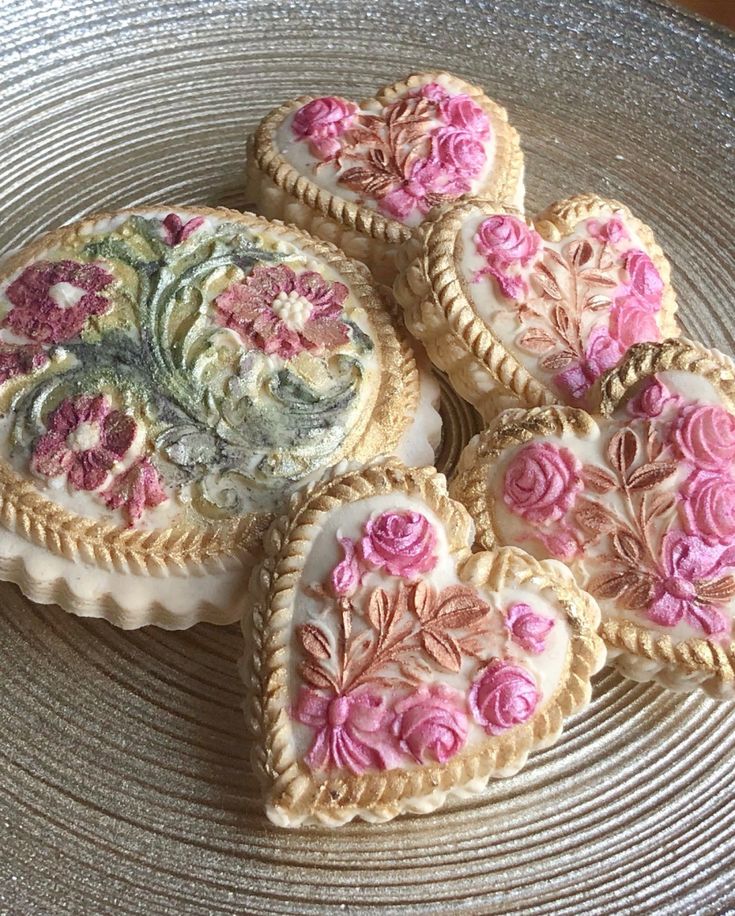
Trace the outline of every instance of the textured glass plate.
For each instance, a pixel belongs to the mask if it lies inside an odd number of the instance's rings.
[[[384,826],[351,825],[339,831],[277,831],[264,820],[250,774],[235,663],[242,646],[236,628],[126,633],[28,603],[9,585],[0,590],[0,912],[15,914],[303,913],[722,913],[735,907],[735,708],[624,681],[607,671],[598,676],[593,706],[571,723],[559,745],[535,756],[519,777],[494,783],[484,796],[423,818],[403,818]],[[15,247],[42,230],[96,210],[155,201],[240,205],[246,133],[273,105],[300,93],[333,91],[358,98],[416,68],[444,67],[482,85],[507,106],[524,139],[529,211],[580,190],[620,197],[654,228],[672,260],[683,320],[690,335],[732,351],[735,202],[732,116],[733,38],[658,3],[635,0],[539,0],[488,2],[181,0],[5,0],[0,3],[0,250]]]

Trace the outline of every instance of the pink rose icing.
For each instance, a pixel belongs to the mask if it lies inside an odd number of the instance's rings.
[[[549,521],[561,518],[570,508],[583,485],[581,477],[581,463],[569,449],[546,442],[533,442],[520,449],[509,463],[504,476],[503,495],[505,503],[511,511],[530,521]]]
[[[340,145],[336,138],[344,133],[357,110],[356,104],[336,97],[321,97],[313,100],[300,108],[293,117],[292,128],[294,135],[300,139],[308,139],[313,150],[320,158],[327,159],[333,158],[339,151]]]
[[[337,597],[349,597],[354,594],[361,582],[361,576],[359,566],[355,554],[354,542],[348,538],[339,538],[339,543],[344,552],[344,559],[334,567],[330,579],[331,589]]]
[[[537,253],[541,245],[541,239],[538,233],[530,228],[523,220],[512,215],[498,214],[485,219],[480,225],[474,237],[475,244],[478,252],[498,266],[507,266],[517,263],[525,267]]]
[[[624,223],[620,217],[613,217],[605,222],[595,219],[588,220],[586,224],[586,228],[589,235],[606,243],[610,243],[614,246],[620,242],[628,239],[629,235]]]
[[[540,695],[536,681],[531,672],[517,664],[502,660],[497,660],[490,663],[474,681],[469,693],[468,700],[470,708],[475,719],[485,730],[488,734],[497,735],[517,725],[523,724],[531,718],[540,700]]]
[[[710,543],[730,544],[735,540],[735,480],[727,473],[697,471],[687,479],[682,488],[682,497],[681,508],[684,516],[686,529],[689,533],[703,537]]]
[[[479,172],[484,166],[487,158],[484,145],[474,134],[465,129],[453,127],[446,127],[439,130],[432,136],[432,160],[442,169],[454,170],[461,175],[471,176]],[[468,181],[464,190],[469,190],[471,185]]]
[[[292,716],[301,723],[315,729],[315,736],[305,759],[310,768],[317,770],[337,768],[346,769],[358,774],[370,768],[385,769],[389,764],[390,740],[385,728],[391,716],[383,698],[364,690],[340,696],[334,695],[329,696],[302,686]]]
[[[575,400],[582,400],[595,380],[607,371],[617,365],[624,353],[624,349],[618,340],[613,337],[606,326],[597,326],[590,332],[587,342],[584,362],[573,363],[570,367],[557,374],[554,378],[555,384]]]
[[[632,289],[640,296],[654,301],[659,300],[663,291],[663,280],[651,259],[643,250],[633,249],[626,254],[625,265],[630,277]]]
[[[671,430],[672,443],[681,456],[696,467],[707,470],[716,471],[731,464],[735,459],[735,417],[721,406],[694,403],[685,406],[678,413]]]
[[[444,763],[458,752],[467,740],[468,724],[464,710],[464,698],[459,692],[441,684],[420,687],[417,691],[394,705],[396,716],[392,728],[402,751],[413,756],[417,762],[422,763],[432,760]]]
[[[487,138],[490,133],[489,125],[486,114],[482,108],[466,95],[446,96],[441,102],[439,110],[447,124],[467,131],[481,139]]]
[[[679,398],[671,393],[667,387],[655,377],[645,382],[636,396],[627,403],[627,411],[632,417],[643,418],[654,418],[660,416],[668,406],[678,403]]]
[[[423,514],[413,511],[398,512],[388,511],[367,522],[365,526],[365,533],[359,544],[360,553],[367,564],[375,568],[384,569],[390,574],[410,579],[414,579],[434,568],[437,562],[435,551],[436,543],[436,534],[430,522]]]
[[[528,652],[538,655],[544,651],[546,638],[556,621],[543,615],[537,613],[528,605],[521,602],[510,607],[505,614],[505,624],[510,633],[512,639]]]
[[[708,582],[722,576],[725,569],[735,563],[735,547],[710,546],[699,536],[686,534],[680,531],[670,531],[663,539],[663,569],[666,577],[657,584],[653,600],[646,613],[650,619],[664,626],[673,627],[685,618],[693,625],[700,627],[709,636],[723,635],[729,631],[731,625],[720,612],[698,597],[696,588],[700,582]]]
[[[622,346],[626,350],[635,343],[660,340],[661,332],[656,319],[656,313],[652,310],[651,303],[635,295],[617,298],[610,314],[610,333]]]

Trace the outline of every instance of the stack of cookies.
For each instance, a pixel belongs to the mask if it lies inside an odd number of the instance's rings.
[[[524,215],[523,156],[506,112],[477,88],[447,73],[420,73],[383,89],[361,104],[335,97],[289,101],[263,119],[248,150],[248,193],[261,217],[222,209],[159,206],[98,215],[49,233],[1,262],[0,274],[0,574],[34,600],[129,628],[243,622],[246,718],[269,819],[282,826],[387,820],[404,812],[427,812],[521,769],[530,751],[556,741],[568,717],[589,703],[592,677],[607,660],[633,679],[735,699],[735,367],[728,357],[680,338],[669,266],[650,229],[620,203],[586,194],[552,204],[533,219]],[[455,421],[460,398],[472,406],[474,429]]]

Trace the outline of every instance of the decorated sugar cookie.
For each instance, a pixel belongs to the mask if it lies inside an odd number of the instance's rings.
[[[655,679],[676,689],[689,690],[699,684],[714,696],[735,698],[735,367],[729,359],[683,340],[634,346],[622,366],[603,380],[600,418],[566,406],[506,411],[465,449],[451,492],[476,517],[481,545],[518,544],[539,558],[556,558],[568,564],[582,586],[598,600],[603,614],[602,633],[621,671],[638,680]]]
[[[474,526],[463,506],[447,498],[445,479],[432,469],[408,469],[397,461],[337,471],[291,501],[289,514],[274,524],[266,539],[267,557],[255,576],[254,611],[243,621],[248,648],[243,669],[251,698],[245,709],[256,740],[254,758],[269,818],[281,827],[311,824],[338,826],[356,817],[380,822],[405,812],[424,813],[441,806],[446,799],[482,791],[490,777],[508,776],[522,767],[530,750],[551,744],[560,735],[565,717],[586,705],[590,695],[590,677],[601,666],[605,652],[596,632],[600,612],[561,563],[537,561],[518,549],[471,554]]]
[[[432,207],[443,205],[479,193],[523,207],[523,162],[516,131],[508,124],[506,112],[479,89],[446,72],[417,73],[378,91],[374,97],[359,104],[336,96],[296,99],[281,106],[265,118],[255,134],[249,159],[248,195],[262,212],[272,218],[282,218],[340,245],[345,252],[368,263],[378,279],[390,283],[395,275],[397,246],[409,239]]]
[[[477,199],[447,209],[423,226],[419,238],[406,245],[406,267],[394,286],[410,329],[424,343],[432,360],[447,373],[456,389],[489,420],[503,407],[564,403],[580,407],[589,404],[590,391],[601,375],[617,365],[632,344],[678,335],[669,266],[652,233],[620,203],[584,195],[552,205],[530,223],[513,209]]]
[[[259,553],[262,535],[292,489],[336,461],[393,453],[417,464],[432,463],[439,432],[435,382],[420,376],[411,349],[362,268],[328,245],[284,226],[226,210],[139,209],[91,219],[49,234],[3,263],[0,281],[0,575],[15,582],[34,600],[57,603],[78,614],[103,616],[125,627],[155,622],[170,627],[187,626],[200,619],[224,623],[234,620],[243,576]]]

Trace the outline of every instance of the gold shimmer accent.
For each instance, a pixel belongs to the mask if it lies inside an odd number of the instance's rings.
[[[262,553],[261,538],[274,517],[267,513],[252,513],[241,518],[214,523],[182,521],[167,529],[137,530],[84,518],[50,501],[33,483],[5,464],[0,464],[0,523],[28,541],[69,560],[90,563],[105,569],[142,575],[202,574],[234,563],[247,566]],[[5,282],[13,273],[54,247],[73,247],[97,222],[120,216],[155,214],[169,209],[190,217],[207,216],[236,223],[250,231],[269,233],[282,242],[292,243],[338,272],[366,312],[372,330],[381,369],[380,382],[339,451],[329,458],[329,465],[344,459],[365,460],[392,450],[411,423],[419,401],[419,376],[405,333],[388,312],[365,267],[345,257],[335,246],[308,236],[296,228],[224,208],[186,207],[160,205],[94,215],[76,224],[48,232],[4,262],[0,274],[0,283]]]
[[[596,632],[599,622],[598,604],[579,588],[566,567],[554,561],[538,562],[515,548],[471,555],[468,546],[473,526],[464,508],[447,496],[445,479],[432,469],[410,469],[395,460],[330,477],[292,500],[289,516],[276,521],[266,538],[267,559],[254,576],[255,597],[252,624],[244,627],[247,647],[243,672],[250,695],[245,714],[256,739],[253,764],[266,793],[270,817],[284,825],[314,820],[335,827],[357,816],[372,821],[384,821],[406,812],[427,812],[440,806],[449,795],[480,792],[491,776],[518,771],[533,748],[550,744],[560,735],[564,717],[583,707],[590,698],[590,677],[603,664],[604,647]],[[459,754],[448,763],[356,776],[349,773],[317,780],[295,755],[288,712],[289,690],[286,662],[292,637],[291,624],[295,594],[309,548],[330,513],[351,502],[395,490],[423,500],[443,523],[460,580],[478,589],[498,590],[509,584],[528,584],[543,592],[549,592],[566,613],[571,633],[564,673],[555,692],[529,722],[500,736],[490,736],[475,750]]]
[[[260,123],[249,145],[247,175],[247,194],[267,216],[291,221],[314,234],[337,244],[348,254],[365,260],[380,280],[391,282],[395,275],[396,248],[413,237],[414,230],[400,222],[384,216],[374,209],[343,198],[313,182],[299,171],[279,150],[275,141],[276,131],[283,121],[302,106],[313,100],[315,96],[303,96],[285,103],[273,111]],[[398,97],[442,76],[452,90],[466,94],[484,110],[489,119],[495,142],[493,167],[479,192],[500,200],[513,200],[522,175],[523,161],[518,134],[509,123],[506,110],[487,97],[481,89],[443,71],[426,71],[413,74],[402,80],[378,90],[374,98],[360,102],[361,108],[375,100],[382,106],[388,105]]]
[[[627,676],[643,681],[654,679],[673,689],[690,690],[698,685],[715,698],[732,697],[735,686],[735,641],[724,647],[716,641],[693,637],[675,643],[669,635],[648,628],[627,618],[611,617],[603,621],[600,633],[611,650],[611,661]],[[594,434],[599,428],[594,418],[583,411],[567,407],[556,406],[539,409],[508,411],[472,440],[461,456],[457,473],[450,486],[450,495],[464,504],[478,525],[477,544],[486,548],[505,544],[503,534],[496,522],[490,484],[502,453],[534,438],[569,435],[580,438]],[[659,372],[673,369],[692,373],[707,379],[723,397],[726,407],[735,414],[735,364],[723,354],[686,340],[673,339],[657,343],[644,343],[632,347],[619,367],[603,377],[599,409],[603,424],[625,400],[633,387],[643,379]]]
[[[488,422],[502,409],[512,406],[534,407],[554,404],[558,398],[513,356],[476,312],[459,267],[461,252],[461,228],[467,218],[479,211],[488,215],[508,214],[523,218],[519,211],[500,202],[474,196],[460,205],[435,213],[417,236],[417,241],[409,242],[402,257],[403,268],[394,285],[395,296],[404,308],[409,330],[424,343],[433,361],[446,373],[460,394],[474,404]],[[671,286],[669,265],[650,228],[635,218],[623,204],[591,195],[579,195],[551,205],[528,224],[537,230],[545,241],[554,242],[569,234],[581,220],[620,213],[641,239],[664,282],[662,311],[666,319],[664,334],[677,335],[675,295]]]

